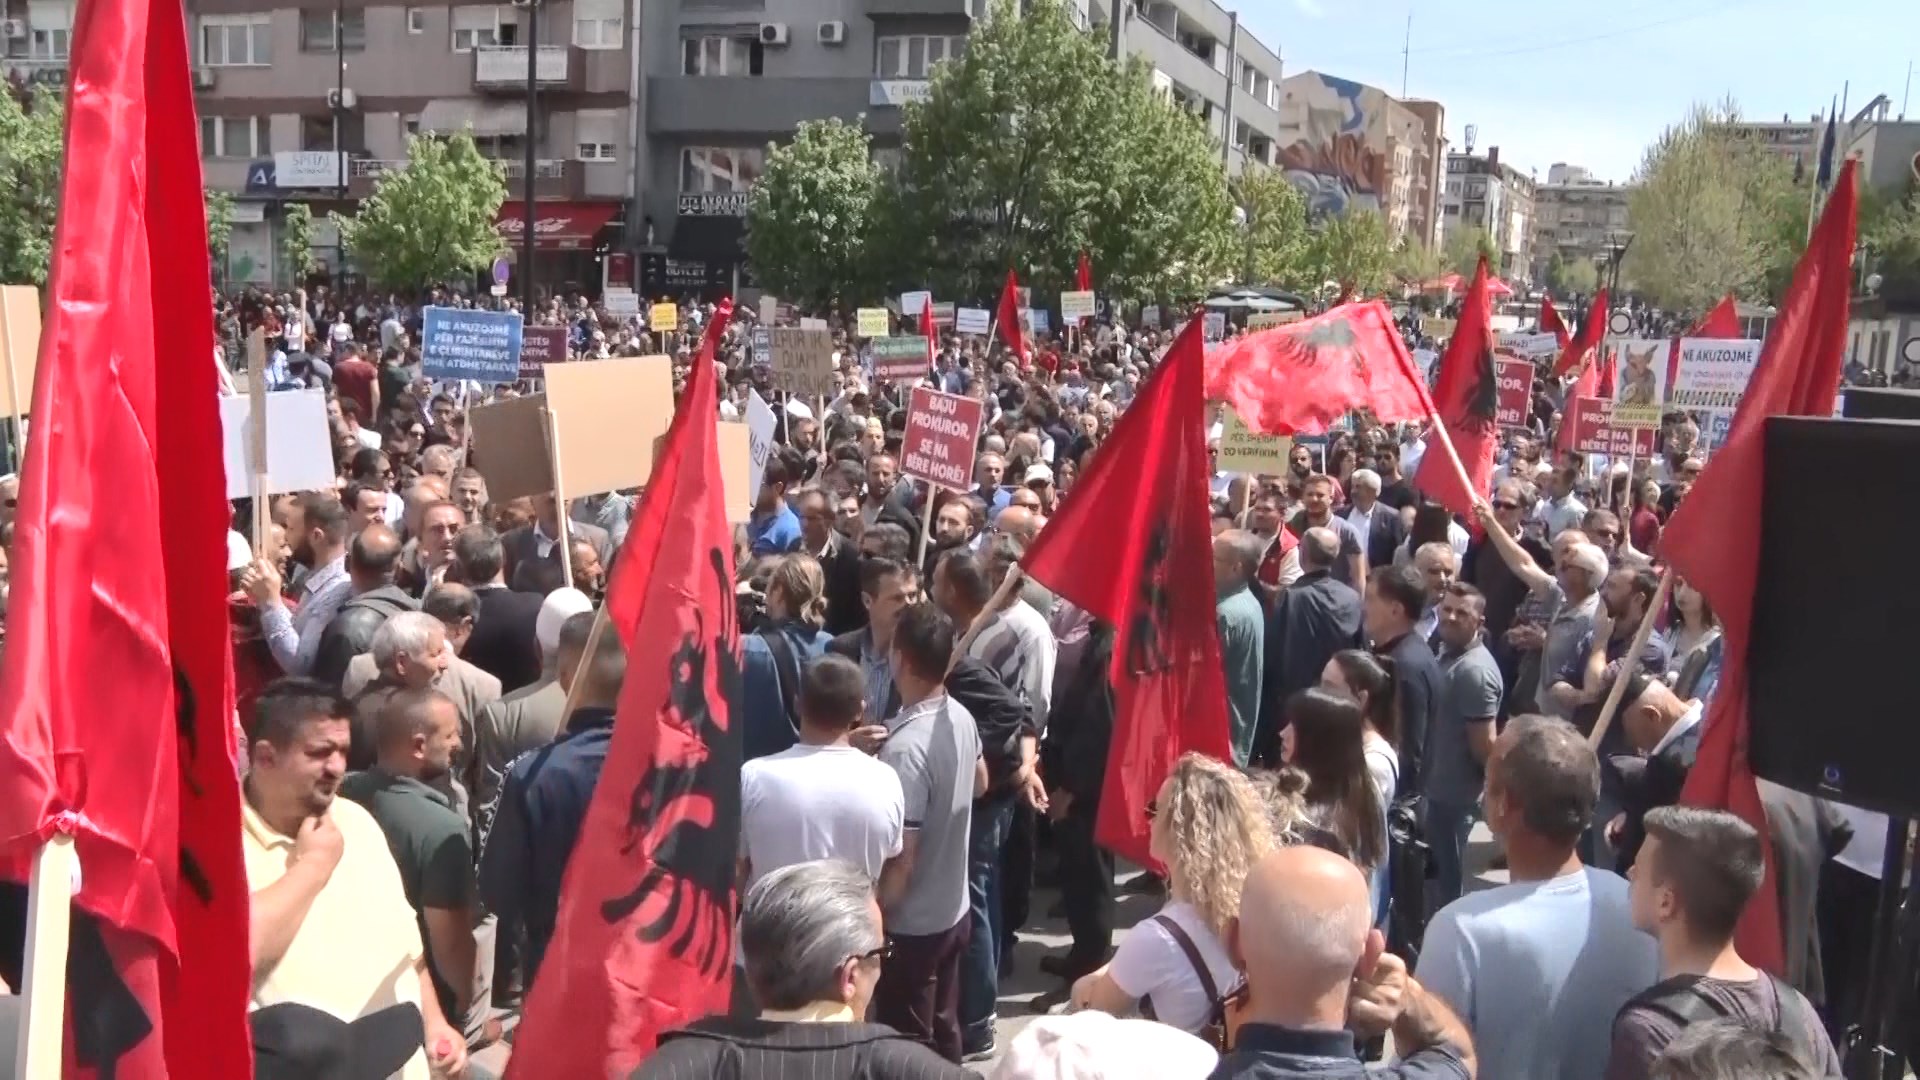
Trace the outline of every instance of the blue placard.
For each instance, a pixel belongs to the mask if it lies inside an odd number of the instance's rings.
[[[494,384],[515,382],[519,377],[519,361],[522,345],[522,318],[519,313],[428,307],[423,311],[422,373],[433,380],[468,380]]]

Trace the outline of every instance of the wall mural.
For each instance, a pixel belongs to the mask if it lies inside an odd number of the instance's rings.
[[[1310,218],[1341,214],[1353,209],[1380,211],[1388,180],[1388,96],[1382,91],[1348,80],[1310,72],[1288,83],[1288,91],[1296,100],[1288,104],[1288,116],[1300,125],[1293,142],[1279,152],[1279,167],[1305,195]]]

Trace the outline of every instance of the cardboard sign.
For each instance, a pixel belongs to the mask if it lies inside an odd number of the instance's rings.
[[[1223,409],[1223,428],[1214,465],[1219,471],[1255,474],[1280,474],[1287,471],[1292,440],[1289,436],[1257,433],[1248,428],[1231,408]]]
[[[566,495],[570,498],[599,494],[644,484],[653,469],[653,440],[667,431],[674,410],[672,360],[667,356],[655,356],[572,362],[546,369],[545,403],[554,417]]]
[[[861,308],[856,310],[856,320],[857,336],[872,339],[886,336],[891,328],[890,321],[890,313],[884,308]]]
[[[519,378],[523,331],[522,318],[518,312],[497,312],[428,306],[423,310],[422,372],[428,379],[452,381],[469,380],[490,384],[511,383]]]
[[[30,407],[37,362],[37,353],[41,332],[41,316],[39,294],[35,287],[23,285],[0,285],[0,404],[0,416],[17,417],[26,414]]]
[[[324,390],[275,391],[261,395],[265,402],[267,494],[330,489],[336,478]],[[222,457],[226,473],[226,493],[229,500],[250,496],[252,471],[249,465],[249,446],[255,434],[252,400],[247,394],[219,398],[223,437]]]
[[[937,326],[953,326],[956,319],[956,305],[951,302],[936,302],[932,304],[934,321]]]
[[[1218,341],[1224,338],[1226,329],[1226,317],[1223,312],[1211,311],[1206,313],[1204,317],[1203,332],[1205,339]]]
[[[750,389],[747,403],[745,424],[749,434],[750,458],[747,486],[756,498],[762,484],[767,459],[773,451],[777,417],[771,406],[755,391]]]
[[[612,288],[604,290],[602,303],[609,314],[630,317],[640,314],[640,298],[636,292],[630,288]]]
[[[470,440],[469,464],[478,469],[486,481],[490,500],[501,502],[543,494],[554,490],[545,425],[546,398],[542,393],[473,406],[469,411]],[[583,361],[585,365],[602,361]]]
[[[917,319],[923,307],[931,301],[931,292],[924,290],[902,292],[900,299],[900,307],[902,316]]]
[[[1626,339],[1610,342],[1614,364],[1614,400],[1617,406],[1613,422],[1625,426],[1657,428],[1665,399],[1667,369],[1671,342],[1666,339]]]
[[[673,303],[656,303],[651,306],[648,319],[650,330],[656,333],[679,330],[680,318],[677,305]]]
[[[777,327],[770,330],[773,387],[805,397],[829,396],[834,393],[834,377],[833,342],[831,333],[824,329]]]
[[[1060,293],[1060,305],[1063,322],[1095,318],[1097,308],[1095,294],[1091,291],[1068,291]]]
[[[1759,340],[1738,340],[1682,338],[1679,344],[1679,358],[1667,403],[1675,409],[1699,409],[1731,412],[1736,409],[1757,364],[1762,344]]]
[[[1520,333],[1505,333],[1498,335],[1496,347],[1499,351],[1531,360],[1557,356],[1561,350],[1558,339],[1554,334]]]
[[[872,342],[873,373],[876,378],[894,381],[904,381],[927,376],[930,370],[927,338],[919,336],[876,337]]]
[[[569,359],[568,332],[565,327],[535,326],[523,328],[521,351],[519,361],[519,378],[524,379],[540,378],[545,365],[565,362]]]
[[[1617,423],[1615,416],[1616,405],[1613,401],[1595,397],[1573,398],[1572,408],[1565,421],[1573,424],[1573,447],[1576,452],[1601,454],[1611,457],[1651,457],[1655,447],[1655,433],[1649,429],[1630,427]]]
[[[991,324],[991,315],[986,309],[972,308],[957,308],[955,315],[955,332],[965,335],[984,335],[989,332]]]
[[[1250,313],[1246,325],[1249,333],[1290,324],[1304,319],[1304,313],[1299,311],[1271,311]]]
[[[779,304],[778,299],[770,294],[763,294],[759,300],[758,309],[759,319],[763,324],[771,325],[777,321]]]
[[[1496,423],[1502,426],[1524,427],[1531,412],[1532,399],[1531,395],[1535,369],[1531,360],[1496,359],[1497,384]]]
[[[1161,328],[1161,309],[1159,305],[1146,305],[1142,308],[1141,317],[1141,326],[1156,329]]]
[[[1430,316],[1422,318],[1421,325],[1421,330],[1424,335],[1437,341],[1451,338],[1456,328],[1457,320]]]
[[[949,490],[966,491],[971,489],[975,452],[983,419],[983,402],[973,398],[936,391],[923,386],[912,391],[899,462],[901,474]]]

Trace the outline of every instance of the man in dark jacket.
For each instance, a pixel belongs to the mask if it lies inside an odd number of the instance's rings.
[[[536,624],[543,601],[541,594],[511,590],[506,587],[501,536],[485,525],[469,525],[454,540],[455,575],[476,594],[479,610],[463,658],[500,680],[503,693],[510,693],[541,679],[542,659],[537,641]]]
[[[1298,546],[1302,576],[1277,595],[1265,638],[1265,670],[1263,698],[1254,741],[1253,761],[1278,764],[1280,735],[1286,701],[1294,692],[1318,685],[1327,662],[1340,650],[1359,646],[1363,612],[1360,597],[1351,587],[1336,579],[1332,572],[1341,555],[1341,538],[1328,528],[1308,528]]]
[[[418,602],[395,584],[402,546],[396,533],[385,524],[371,524],[354,536],[348,547],[346,566],[352,585],[352,595],[323,630],[311,676],[336,690],[343,684],[348,665],[355,657],[370,651],[374,635],[389,617],[400,612],[418,610]]]
[[[558,540],[560,528],[558,504],[551,494],[535,498],[536,518],[533,523],[513,529],[501,537],[505,572],[503,580],[517,590],[544,594],[548,589],[540,588],[542,563],[557,571],[562,557]],[[596,525],[570,520],[567,524],[568,535],[574,540],[585,540],[593,545],[602,565],[610,565],[614,554],[608,531]]]
[[[1062,977],[1069,983],[1104,964],[1111,953],[1114,917],[1114,861],[1112,853],[1094,842],[1094,831],[1113,729],[1114,702],[1107,672],[1111,661],[1114,637],[1111,627],[1097,622],[1091,625],[1087,642],[1070,669],[1059,669],[1042,752],[1043,773],[1050,786],[1048,812],[1058,853],[1061,897],[1073,944],[1064,956],[1042,958],[1041,970]]]
[[[1435,653],[1425,639],[1412,631],[1428,600],[1424,577],[1409,564],[1384,568],[1370,577],[1364,604],[1365,627],[1373,652],[1390,663],[1399,697],[1397,744],[1400,769],[1397,790],[1410,796],[1422,794],[1428,735],[1433,728],[1441,702],[1444,682]]]

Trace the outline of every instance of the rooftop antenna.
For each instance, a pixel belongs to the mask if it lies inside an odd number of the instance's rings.
[[[1464,153],[1471,158],[1477,136],[1477,125],[1469,123],[1464,128]]]
[[[1907,112],[1913,74],[1913,63],[1910,59],[1908,66],[1900,113],[1902,120]]]
[[[1408,91],[1408,76],[1410,57],[1410,44],[1413,13],[1409,8],[1403,47],[1402,98],[1406,98]],[[1911,63],[1909,69],[1909,82],[1911,78]]]

